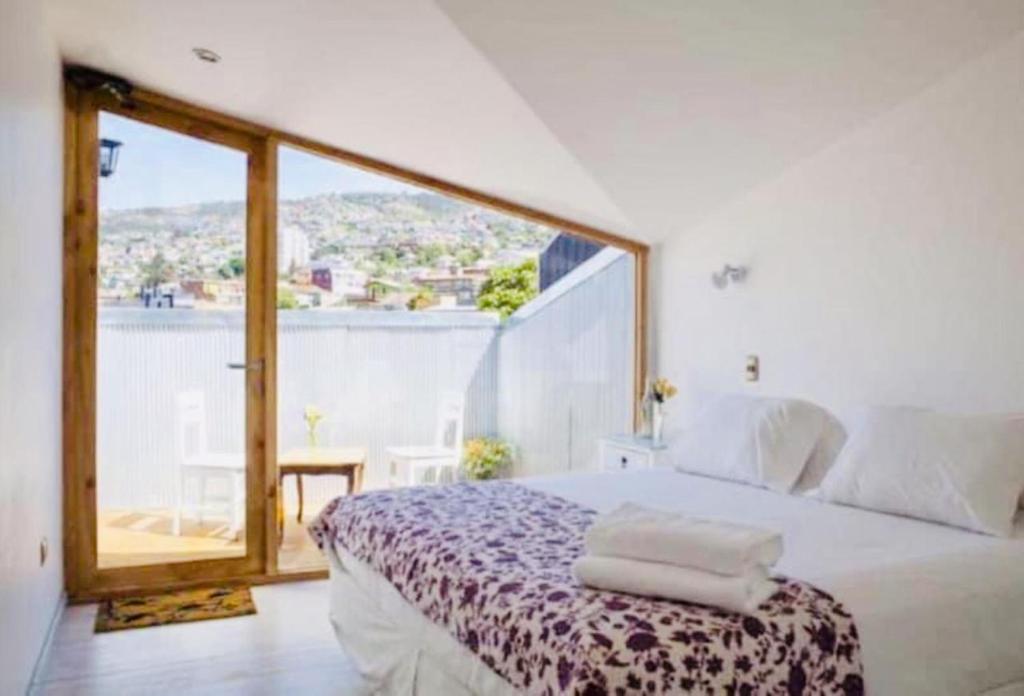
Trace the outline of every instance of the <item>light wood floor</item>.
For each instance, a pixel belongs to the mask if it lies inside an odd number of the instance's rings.
[[[86,696],[101,695],[170,694],[190,696],[298,694],[316,696],[328,694],[362,696],[368,693],[353,665],[338,645],[328,620],[328,581],[318,581],[254,587],[252,591],[258,611],[257,615],[99,634],[92,633],[96,604],[68,607],[54,637],[49,655],[30,694],[36,695],[71,694]]]

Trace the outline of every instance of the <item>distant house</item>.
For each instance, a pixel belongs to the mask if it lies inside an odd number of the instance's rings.
[[[336,295],[345,296],[362,294],[369,278],[366,272],[351,268],[335,266],[332,266],[332,292]]]
[[[315,285],[301,285],[293,287],[293,291],[298,307],[303,309],[318,308],[326,305],[330,297],[331,293],[314,284]]]
[[[366,281],[363,294],[359,296],[355,295],[346,295],[346,304],[357,307],[365,308],[380,307],[402,307],[411,294],[402,292],[402,285],[380,278],[374,278]]]
[[[333,275],[331,266],[324,264],[322,265],[315,265],[311,268],[310,279],[311,284],[329,292],[333,292]]]
[[[196,302],[200,301],[204,303],[233,306],[244,306],[245,300],[245,288],[244,281],[236,280],[199,280],[183,280],[180,285],[182,293],[192,298],[188,306],[195,306]]]
[[[207,302],[211,302],[215,300],[214,295],[206,288],[206,282],[200,279],[190,279],[188,280],[183,280],[180,284],[184,292],[189,294],[201,301]]]
[[[283,226],[279,233],[277,241],[277,250],[278,272],[283,273],[288,273],[294,268],[298,268],[308,265],[311,257],[308,237],[301,229],[291,226]]]
[[[421,275],[414,279],[414,283],[418,286],[428,288],[440,299],[453,296],[455,304],[462,306],[475,306],[477,297],[484,278],[480,275],[464,273],[460,268],[450,273]]]
[[[311,265],[309,276],[309,283],[325,291],[341,296],[362,295],[368,277],[366,273],[337,262],[332,263],[318,262]]]
[[[549,244],[540,255],[539,268],[539,291],[543,292],[562,277],[593,256],[605,246],[603,245],[565,233],[560,233]]]
[[[494,267],[494,263],[482,262],[474,266],[464,267],[460,270],[463,275],[480,279],[481,283],[487,279]]]

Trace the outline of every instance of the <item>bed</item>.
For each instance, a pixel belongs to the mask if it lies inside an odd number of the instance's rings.
[[[518,484],[602,513],[626,501],[776,529],[783,533],[786,549],[777,573],[804,581],[834,596],[853,615],[859,634],[864,686],[868,694],[1024,694],[1024,524],[1019,519],[1013,537],[1005,540],[931,523],[821,502],[805,496],[787,495],[665,468],[623,472],[582,474],[518,480]],[[411,605],[387,579],[340,544],[326,543],[331,570],[331,620],[341,643],[377,694],[510,694],[519,692],[454,637]]]

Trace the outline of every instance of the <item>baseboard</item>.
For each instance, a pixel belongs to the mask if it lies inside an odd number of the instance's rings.
[[[31,677],[29,681],[28,692],[29,694],[38,681],[41,676],[41,672],[45,666],[56,631],[59,625],[68,602],[67,593],[62,591],[60,595],[55,609],[50,621],[44,640],[32,671]]]

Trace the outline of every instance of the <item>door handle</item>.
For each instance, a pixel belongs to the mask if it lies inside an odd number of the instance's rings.
[[[231,362],[227,363],[227,367],[230,369],[251,371],[262,370],[264,366],[264,359],[259,359],[250,363],[240,362]]]

